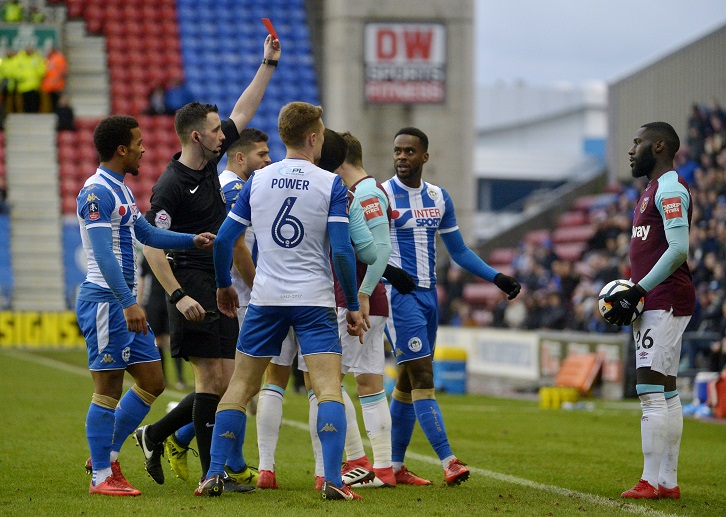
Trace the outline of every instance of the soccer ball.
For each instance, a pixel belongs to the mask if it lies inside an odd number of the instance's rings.
[[[611,304],[604,301],[604,298],[612,294],[632,287],[635,284],[629,280],[619,279],[610,282],[603,287],[598,296],[598,304],[600,315],[609,323],[611,323],[605,315],[605,313],[611,310],[612,306]],[[631,323],[641,316],[644,308],[644,297],[642,297],[638,303],[632,317]]]

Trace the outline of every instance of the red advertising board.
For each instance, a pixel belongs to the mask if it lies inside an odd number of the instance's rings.
[[[446,26],[439,23],[367,23],[364,29],[365,97],[367,102],[373,104],[436,104],[445,102],[446,86]]]

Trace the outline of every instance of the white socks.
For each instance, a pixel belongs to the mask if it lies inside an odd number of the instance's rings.
[[[309,426],[315,462],[315,476],[324,476],[325,472],[323,460],[322,446],[318,435],[317,428],[318,402],[317,398],[313,390],[308,391],[309,405]]]
[[[372,444],[374,462],[373,468],[387,468],[392,466],[391,457],[391,429],[392,425],[390,412],[387,399],[383,390],[381,392],[367,396],[360,397],[363,418],[366,432]]]
[[[666,488],[673,488],[677,486],[677,470],[679,453],[683,426],[682,408],[679,395],[677,393],[675,396],[666,400],[667,409],[665,441],[658,478],[658,483]]]
[[[356,411],[352,401],[347,391],[343,388],[342,393],[344,403],[347,422],[347,429],[345,443],[345,448],[346,460],[355,460],[363,457],[365,453],[357,421]]]
[[[282,410],[284,391],[281,387],[265,385],[259,395],[256,420],[259,456],[259,470],[268,470],[274,472],[275,468],[274,460],[276,448],[278,442],[282,420]]]
[[[104,482],[108,477],[112,476],[112,471],[111,466],[107,468],[98,470],[93,469],[92,474],[92,482],[94,486],[96,486]]]
[[[666,428],[668,416],[668,411],[664,393],[647,393],[639,395],[642,410],[641,427],[642,448],[644,459],[644,466],[641,478],[657,488],[658,478],[666,440]]]

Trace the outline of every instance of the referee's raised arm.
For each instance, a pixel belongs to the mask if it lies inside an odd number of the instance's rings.
[[[281,51],[280,43],[278,39],[273,39],[272,35],[268,35],[264,44],[264,54],[263,60],[255,76],[246,89],[242,93],[237,101],[229,118],[234,122],[238,131],[243,130],[256,113],[274,71],[277,66]]]

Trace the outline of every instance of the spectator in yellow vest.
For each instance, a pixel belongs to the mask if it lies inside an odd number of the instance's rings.
[[[2,5],[2,13],[3,21],[7,23],[21,23],[24,18],[24,7],[19,0],[5,0]]]
[[[45,21],[46,17],[44,10],[40,6],[36,6],[31,8],[31,10],[28,16],[28,20],[32,23],[42,23]]]
[[[19,52],[16,64],[17,91],[22,98],[23,112],[28,113],[35,113],[39,112],[40,104],[40,88],[42,80],[45,74],[46,67],[44,58],[35,49],[32,45],[28,45],[25,49]]]
[[[16,68],[15,64],[17,59],[17,54],[16,50],[9,48],[0,63],[0,92],[1,90],[6,113],[11,113],[16,111]]]

